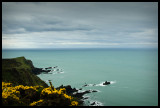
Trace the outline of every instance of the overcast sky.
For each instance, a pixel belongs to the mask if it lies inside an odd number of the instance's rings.
[[[43,3],[39,2],[23,2],[19,3],[13,2],[2,2],[2,48],[158,48],[158,2],[95,2],[61,2],[47,2]]]

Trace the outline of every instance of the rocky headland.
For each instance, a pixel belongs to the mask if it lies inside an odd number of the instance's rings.
[[[34,66],[31,60],[28,60],[24,57],[16,57],[18,58],[6,59],[2,59],[2,80],[3,84],[12,84],[12,85],[14,89],[17,87],[21,86],[22,84],[23,89],[26,88],[30,88],[35,89],[33,88],[37,89],[37,86],[42,86],[43,89],[48,89],[45,87],[51,87],[51,85],[49,86],[36,75],[43,73],[48,73],[52,71],[52,69],[58,68],[56,67],[58,66],[53,67],[41,68],[34,67]],[[82,88],[78,89],[70,87],[72,86],[70,85],[68,85],[64,86],[62,85],[54,89],[57,91],[58,94],[63,88],[65,91],[66,95],[63,92],[64,96],[68,96],[74,97],[74,101],[75,99],[78,103],[78,105],[82,105],[83,107],[83,103],[87,97],[83,97],[84,94],[95,92],[99,92],[96,90],[82,90]],[[37,99],[38,99],[42,96],[39,95]],[[43,102],[39,105],[43,105],[44,104]],[[46,102],[45,105],[48,105]],[[57,104],[58,105],[59,105],[58,101]],[[4,94],[3,91],[2,94]],[[49,101],[49,100],[50,99],[46,100]],[[38,103],[40,101],[39,99]],[[21,91],[16,91],[19,92]],[[63,102],[65,103],[64,100]],[[33,85],[34,87],[32,87]],[[40,89],[39,87],[38,89]],[[22,95],[21,97],[23,97]],[[59,99],[58,97],[57,99]],[[18,100],[17,102],[19,102]],[[72,102],[71,100],[70,102]],[[93,102],[92,104],[94,104]],[[15,85],[15,88],[14,87]],[[6,97],[6,94],[5,95]],[[77,103],[76,104],[77,106]]]

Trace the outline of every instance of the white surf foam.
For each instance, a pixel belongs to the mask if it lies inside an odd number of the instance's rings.
[[[115,84],[116,83],[116,79],[115,81],[110,81],[111,84]]]
[[[103,82],[99,83],[101,84],[96,84],[96,86],[107,86],[102,84],[105,82]]]
[[[98,101],[91,101],[90,104],[94,102],[96,104],[93,105],[89,105],[92,106],[103,106],[103,103]]]

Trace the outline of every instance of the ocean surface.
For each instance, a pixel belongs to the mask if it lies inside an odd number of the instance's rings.
[[[89,105],[95,101],[96,101],[97,105],[104,106],[158,106],[158,49],[111,49],[106,49],[100,48],[102,49],[26,49],[2,50],[2,58],[11,58],[23,56],[27,59],[32,60],[34,66],[40,68],[52,67],[56,66],[61,72],[54,71],[50,74],[43,74],[37,75],[48,84],[48,80],[52,80],[52,84],[56,87],[62,85],[69,85],[78,89],[82,88],[82,90],[98,90],[98,92],[89,93],[84,96],[89,97],[85,102],[86,105]],[[105,81],[111,81],[112,84],[104,86],[102,83]],[[86,83],[90,85],[86,87],[81,87]]]

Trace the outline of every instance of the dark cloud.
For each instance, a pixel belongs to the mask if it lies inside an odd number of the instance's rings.
[[[39,14],[41,15],[25,15],[18,17],[18,16],[11,18],[3,18],[2,21],[2,32],[7,34],[14,33],[18,33],[31,32],[35,32],[52,31],[73,31],[77,30],[86,31],[94,29],[84,24],[78,24],[70,22],[66,22],[60,19],[56,18],[55,18],[51,16],[50,15],[46,16]]]

